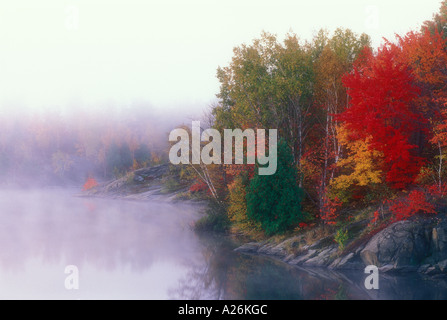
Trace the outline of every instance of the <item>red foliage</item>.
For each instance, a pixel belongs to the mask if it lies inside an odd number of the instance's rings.
[[[376,210],[374,213],[374,217],[370,223],[368,225],[369,227],[375,225],[376,225],[379,220],[380,217],[379,210]]]
[[[426,120],[416,111],[412,103],[417,97],[420,90],[414,83],[414,79],[406,65],[398,61],[397,57],[401,49],[395,46],[388,45],[381,48],[376,56],[365,55],[365,66],[361,68],[355,68],[353,72],[345,76],[343,80],[351,99],[350,106],[338,117],[345,124],[350,132],[352,140],[365,139],[371,136],[371,148],[383,153],[384,158],[382,171],[385,175],[385,179],[394,189],[403,189],[413,183],[423,163],[423,159],[417,156],[414,145],[410,142],[415,133],[420,132]]]
[[[335,225],[337,220],[339,216],[338,211],[341,206],[342,206],[342,202],[336,197],[334,199],[330,199],[327,195],[324,199],[324,203],[322,208],[320,210],[320,217],[323,222],[329,225]]]
[[[442,183],[441,185],[437,184],[434,184],[427,187],[427,192],[428,190],[429,194],[435,197],[441,198],[447,196],[447,183]]]
[[[191,186],[189,190],[189,191],[193,193],[196,192],[209,191],[209,189],[207,185],[204,182],[200,181],[192,185]]]
[[[86,191],[98,186],[98,184],[96,180],[92,177],[89,177],[83,187],[83,191]]]
[[[391,204],[390,209],[395,216],[395,221],[405,220],[414,215],[418,213],[430,214],[436,214],[435,208],[432,204],[427,201],[425,194],[421,191],[417,190],[412,190],[406,199],[398,200]]]

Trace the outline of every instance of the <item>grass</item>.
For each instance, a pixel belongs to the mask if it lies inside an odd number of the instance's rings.
[[[266,239],[265,233],[259,228],[251,227],[253,228],[249,228],[248,229],[247,224],[243,224],[243,225],[232,222],[229,231],[230,234],[243,237],[249,241],[262,241]]]
[[[306,245],[311,245],[318,241],[333,235],[334,232],[333,227],[329,226],[320,225],[308,230],[305,234],[305,241]]]

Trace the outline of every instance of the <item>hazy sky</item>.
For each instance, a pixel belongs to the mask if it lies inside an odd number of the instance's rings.
[[[374,46],[379,46],[382,37],[393,38],[394,33],[402,33],[419,28],[423,21],[431,18],[433,13],[438,12],[441,0],[344,0],[340,1],[320,0],[299,1],[285,0],[266,1],[260,0],[196,0],[192,1],[170,0],[157,1],[141,0],[16,0],[0,2],[0,111],[5,109],[7,105],[50,106],[73,105],[81,102],[88,105],[104,104],[110,101],[119,104],[128,104],[135,100],[149,101],[156,107],[180,110],[201,109],[210,104],[215,98],[219,85],[215,76],[217,67],[227,65],[231,59],[233,47],[250,42],[264,30],[276,34],[281,38],[291,29],[303,39],[310,39],[321,27],[332,31],[339,27],[349,28],[358,33],[367,32],[372,38]]]

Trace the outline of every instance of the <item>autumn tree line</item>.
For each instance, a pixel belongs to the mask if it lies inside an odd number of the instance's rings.
[[[440,12],[418,30],[397,36],[395,41],[386,41],[377,49],[373,51],[368,34],[357,35],[348,29],[337,29],[332,35],[322,29],[311,41],[303,42],[294,34],[288,34],[282,42],[274,35],[266,33],[251,43],[236,47],[230,65],[218,69],[217,75],[220,82],[219,102],[213,107],[210,117],[211,126],[219,130],[240,128],[279,129],[278,170],[274,176],[258,176],[255,165],[227,165],[195,166],[208,172],[207,178],[197,181],[218,190],[215,201],[224,205],[227,218],[241,231],[257,229],[272,234],[298,228],[311,221],[327,225],[333,225],[351,218],[352,208],[371,206],[378,208],[374,215],[374,222],[382,218],[385,209],[392,213],[391,221],[408,218],[417,213],[433,214],[447,192],[446,160],[447,148],[447,1],[443,1]]]
[[[163,161],[165,136],[168,126],[161,123],[167,119],[162,119],[150,110],[143,108],[132,108],[131,110],[112,108],[93,110],[79,106],[69,114],[55,110],[43,111],[31,110],[0,114],[0,184],[25,186],[44,185],[71,185],[79,188],[90,178],[99,182],[120,177],[133,170],[155,164]]]

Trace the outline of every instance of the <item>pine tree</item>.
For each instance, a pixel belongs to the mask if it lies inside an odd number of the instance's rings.
[[[285,231],[291,226],[304,220],[304,216],[301,210],[301,203],[303,196],[302,190],[298,187],[296,170],[294,166],[292,152],[285,141],[281,139],[278,144],[277,167],[276,173],[272,175],[259,175],[255,169],[256,174],[251,181],[247,189],[247,214],[248,218],[260,223],[263,230],[269,235],[280,233]]]

